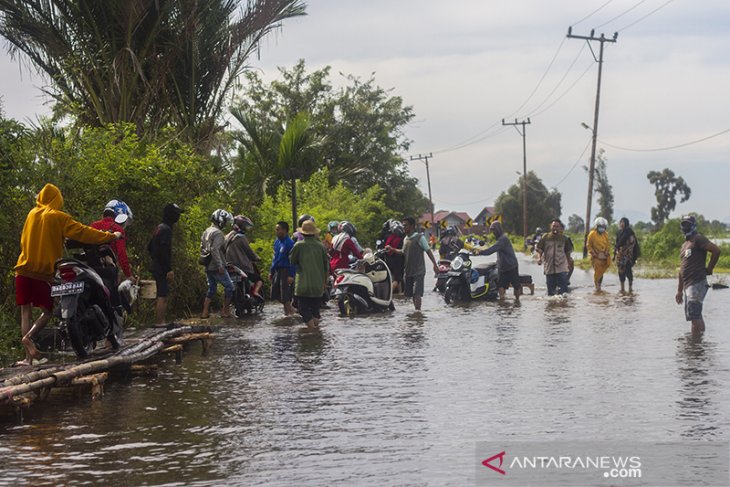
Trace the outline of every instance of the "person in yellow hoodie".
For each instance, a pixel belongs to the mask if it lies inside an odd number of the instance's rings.
[[[606,219],[602,217],[597,217],[594,222],[594,227],[588,235],[587,240],[587,248],[591,257],[591,261],[594,271],[594,284],[597,291],[601,290],[603,276],[610,266],[611,262],[611,257],[609,240],[607,230],[608,223]]]
[[[54,276],[54,262],[63,256],[64,237],[90,244],[101,244],[116,240],[123,236],[120,232],[109,233],[81,224],[62,211],[63,199],[61,191],[51,183],[45,185],[37,196],[36,205],[29,213],[25,221],[20,242],[21,251],[15,267],[16,303],[21,309],[21,322],[22,344],[25,350],[26,360],[17,363],[21,365],[30,365],[41,356],[33,341],[33,337],[47,324],[51,317],[53,302],[50,293],[50,283]],[[42,312],[31,328],[33,306],[41,308]]]

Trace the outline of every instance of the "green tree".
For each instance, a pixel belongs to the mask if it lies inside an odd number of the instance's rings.
[[[650,171],[647,175],[649,182],[655,186],[655,195],[657,202],[657,206],[651,208],[651,216],[652,220],[657,227],[661,227],[675,208],[677,204],[677,195],[681,194],[680,202],[685,202],[691,197],[691,190],[682,177],[675,176],[674,172],[667,168],[660,172],[656,171]]]
[[[285,19],[305,14],[305,6],[302,0],[213,0],[202,2],[195,0],[109,0],[99,1],[77,0],[0,0],[0,32],[10,43],[9,53],[23,53],[36,68],[51,80],[50,93],[57,102],[58,112],[76,115],[81,125],[102,126],[109,123],[133,122],[139,134],[155,133],[167,125],[173,125],[203,153],[211,147],[213,136],[222,129],[220,118],[226,102],[244,69],[249,55],[254,52],[262,38]]]
[[[402,99],[377,86],[373,77],[365,81],[352,76],[344,76],[345,85],[335,90],[329,79],[330,67],[307,73],[304,61],[300,60],[291,70],[280,68],[280,79],[266,85],[256,72],[247,72],[246,91],[231,110],[235,114],[246,114],[243,118],[236,116],[244,127],[244,137],[249,138],[248,142],[241,140],[241,149],[232,167],[246,174],[252,174],[255,166],[261,170],[253,178],[254,191],[261,191],[263,181],[270,194],[276,190],[276,167],[261,167],[259,156],[252,147],[256,145],[254,134],[264,141],[300,111],[309,112],[312,130],[321,143],[316,155],[317,165],[310,168],[310,174],[321,168],[327,168],[331,183],[339,182],[356,192],[363,193],[376,183],[383,189],[387,206],[401,213],[417,213],[428,207],[428,200],[417,187],[417,181],[408,175],[407,161],[399,154],[408,150],[410,143],[403,131],[406,125],[414,117],[412,108],[404,105]],[[309,174],[304,173],[301,177],[306,180]],[[249,128],[252,124],[256,126],[253,131]]]
[[[607,160],[604,149],[600,149],[596,158],[595,175],[595,186],[594,193],[598,195],[599,214],[605,218],[610,224],[613,220],[614,208],[613,210],[614,200],[613,189],[608,179],[606,166]]]
[[[576,214],[572,214],[574,215],[570,215],[568,219],[567,230],[572,233],[578,233],[582,234],[585,229],[585,223],[583,218]]]
[[[561,194],[555,189],[549,191],[533,171],[529,171],[527,178],[527,194],[528,228],[534,228],[538,226],[546,228],[552,218],[560,217],[561,211]],[[505,230],[511,233],[521,234],[523,230],[522,218],[523,214],[522,207],[522,187],[521,180],[519,180],[496,199],[495,204],[496,212],[503,214]]]

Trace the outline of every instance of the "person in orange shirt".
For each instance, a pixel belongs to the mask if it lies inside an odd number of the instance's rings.
[[[76,221],[69,215],[61,211],[63,200],[61,191],[51,183],[45,185],[37,196],[36,205],[29,213],[25,221],[20,242],[21,251],[15,267],[16,303],[21,309],[21,322],[22,344],[25,350],[26,359],[17,365],[32,365],[34,361],[39,360],[41,356],[33,341],[33,337],[45,326],[50,319],[53,306],[49,283],[54,279],[54,264],[63,254],[64,237],[90,244],[101,244],[113,241],[123,237],[120,232],[109,233],[91,228]],[[42,313],[31,328],[32,306],[42,308]]]

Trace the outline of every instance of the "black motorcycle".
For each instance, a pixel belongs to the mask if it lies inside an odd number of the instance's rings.
[[[116,255],[108,245],[90,245],[68,240],[65,246],[70,249],[82,249],[81,253],[73,254],[73,258],[62,258],[55,262],[55,274],[58,284],[51,287],[51,296],[59,298],[60,303],[55,312],[60,321],[59,330],[62,338],[69,341],[79,358],[86,358],[99,340],[108,339],[113,349],[118,349],[122,338],[123,320],[118,291],[116,287],[117,270]]]
[[[473,265],[468,251],[463,250],[452,260],[450,270],[445,274],[447,279],[444,291],[444,299],[447,304],[459,301],[468,301],[480,299],[496,299],[498,295],[497,285],[498,281],[497,265],[495,262]]]
[[[264,299],[260,296],[253,293],[253,288],[255,284],[251,281],[246,273],[238,267],[232,264],[227,264],[227,270],[234,285],[234,293],[232,301],[237,317],[242,318],[243,316],[262,311],[264,307]]]

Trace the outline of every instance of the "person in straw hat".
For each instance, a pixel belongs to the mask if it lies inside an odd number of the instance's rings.
[[[294,293],[299,311],[306,325],[307,329],[313,331],[317,329],[321,318],[320,313],[321,298],[324,292],[329,271],[329,264],[327,252],[322,242],[318,238],[319,232],[313,220],[306,220],[298,230],[305,238],[295,244],[290,255],[290,263],[296,267],[295,286]]]

